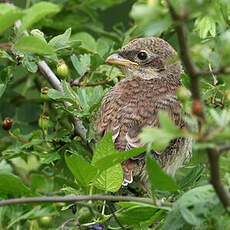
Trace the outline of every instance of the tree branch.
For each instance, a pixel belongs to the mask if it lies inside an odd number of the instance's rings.
[[[202,105],[201,94],[199,83],[199,75],[205,75],[213,74],[213,72],[208,72],[200,71],[194,63],[189,51],[187,40],[187,35],[185,23],[187,17],[186,13],[178,14],[172,6],[169,0],[167,0],[168,6],[172,19],[174,20],[176,33],[178,38],[180,49],[180,53],[181,59],[187,71],[190,78],[193,101],[198,104]],[[211,149],[207,149],[207,153],[209,158],[210,170],[211,178],[211,182],[220,200],[225,207],[230,206],[230,195],[221,180],[220,172],[219,163],[220,152],[229,149],[227,148],[217,149],[216,147]],[[205,122],[205,118],[203,108],[204,107],[200,106],[201,111],[198,116]],[[216,72],[220,73],[223,72],[223,68]]]
[[[144,203],[154,205],[153,201],[150,199],[141,198],[128,196],[114,196],[108,195],[99,194],[95,195],[76,196],[58,197],[36,197],[20,198],[5,200],[0,201],[0,206],[10,205],[13,204],[32,203],[48,203],[53,202],[51,203],[58,202],[64,202],[69,203],[81,201],[96,200],[100,200],[119,201],[132,201]]]
[[[199,83],[198,76],[198,70],[193,61],[190,55],[190,53],[187,40],[187,33],[185,24],[186,16],[185,14],[178,15],[175,10],[167,0],[169,9],[171,16],[175,23],[175,28],[177,35],[179,43],[180,49],[180,53],[181,59],[189,74],[191,82],[191,87],[192,95],[193,99],[199,100],[201,99]]]
[[[207,149],[208,157],[209,157],[210,169],[211,177],[210,181],[214,188],[219,198],[224,206],[225,207],[230,206],[230,195],[221,180],[219,164],[219,160],[220,154],[217,150],[213,149]]]
[[[230,145],[225,145],[217,147],[217,151],[220,153],[225,151],[229,151],[230,149]]]

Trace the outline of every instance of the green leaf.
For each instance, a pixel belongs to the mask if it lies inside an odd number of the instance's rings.
[[[155,207],[150,205],[138,205],[140,206],[136,206],[128,208],[122,212],[116,214],[120,222],[124,225],[130,225],[132,226],[141,223],[141,222],[149,220],[154,214],[154,213],[159,209]]]
[[[86,71],[86,68],[79,60],[75,54],[74,54],[70,57],[72,62],[72,63],[75,69],[78,73],[81,77]]]
[[[99,168],[99,169],[103,171],[103,170],[108,169],[108,168],[124,161],[131,158],[132,157],[137,156],[140,154],[145,152],[146,150],[146,146],[145,146],[138,148],[134,148],[130,150],[123,152],[112,151],[107,155],[99,159],[95,162],[95,166]]]
[[[152,191],[156,189],[159,190],[165,191],[169,191],[173,192],[178,190],[178,187],[175,181],[161,169],[157,162],[153,159],[149,153],[147,154],[146,163],[147,166],[146,166],[149,178],[151,185]]]
[[[110,46],[106,39],[100,38],[97,40],[97,53],[102,57],[108,53],[110,49]]]
[[[0,173],[0,194],[3,195],[8,195],[10,194],[14,196],[15,197],[20,196],[27,195],[30,193],[30,189],[24,185],[20,178],[12,174],[4,173]]]
[[[77,181],[83,186],[88,187],[90,182],[94,179],[97,174],[97,169],[92,165],[81,157],[75,154],[70,155],[72,156],[65,155],[65,160],[68,167],[74,176]]]
[[[195,185],[196,184],[198,180],[201,176],[204,171],[204,166],[200,165],[197,166],[191,170],[189,172],[182,180],[180,183],[180,187],[182,191],[183,190],[190,187]]]
[[[6,4],[0,3],[0,34],[6,30],[8,28],[13,25],[15,21],[21,18],[25,13],[23,11],[16,7],[12,4]]]
[[[54,89],[50,89],[49,91],[48,89],[47,95],[52,99],[58,101],[63,101],[61,102],[66,101],[67,101],[71,103],[73,103],[76,101],[72,100],[74,99],[70,97],[64,94],[64,93]]]
[[[182,230],[184,225],[185,225],[185,222],[181,214],[179,209],[177,207],[177,209],[175,208],[172,213],[171,211],[168,216],[167,215],[166,220],[162,228],[162,230],[166,230],[170,229],[171,230]]]
[[[214,209],[218,210],[218,215],[224,212],[224,207],[222,206],[211,185],[205,185],[200,187],[195,188],[183,194],[174,204],[172,210],[167,217],[162,230],[172,229],[177,230],[181,229],[187,223],[193,226],[198,228],[196,229],[202,229],[202,226],[213,218],[215,217],[210,215],[215,215],[213,212]]]
[[[2,83],[0,83],[0,98],[2,96],[6,88],[6,84]]]
[[[211,36],[214,37],[215,37],[216,33],[216,23],[212,17],[208,16],[204,16],[199,18],[195,21],[195,25],[198,31],[199,29],[200,33],[200,37],[203,39],[206,39],[204,38],[208,37],[209,32]]]
[[[175,138],[175,136],[163,129],[157,128],[142,128],[143,132],[140,134],[140,138],[143,143],[151,143],[152,141],[152,148],[157,151],[160,151],[165,149],[168,145],[171,140]]]
[[[167,130],[168,133],[172,134],[176,137],[181,137],[179,136],[183,135],[181,131],[175,124],[169,116],[169,114],[168,113],[163,111],[159,111],[158,114],[159,121],[160,123],[160,127],[165,130]]]
[[[117,164],[110,167],[102,172],[99,177],[98,176],[94,182],[94,185],[99,189],[101,189],[107,192],[110,191],[110,192],[114,192],[118,191],[121,186],[123,179],[123,172],[122,168],[120,164]],[[115,152],[114,144],[112,138],[112,132],[108,132],[102,139],[98,144],[98,145],[94,153],[94,155],[92,161],[92,165],[94,165],[95,166],[97,161],[102,158],[111,153],[111,152]]]
[[[80,33],[75,34],[71,36],[71,40],[81,41],[81,43],[80,47],[85,50],[92,53],[96,52],[96,49],[97,47],[95,39],[88,33],[84,32],[80,32]]]
[[[39,37],[29,36],[26,36],[22,37],[18,40],[16,42],[14,46],[13,46],[15,49],[23,51],[36,53],[41,54],[51,54],[55,53],[52,47],[49,45],[43,40],[38,38]]]
[[[158,111],[158,116],[160,124],[160,128],[143,128],[143,132],[140,134],[140,138],[143,143],[152,143],[152,145],[153,149],[159,151],[165,149],[168,145],[171,140],[180,137],[184,136],[183,132],[173,123],[168,114],[168,113],[162,111]]]
[[[22,62],[23,66],[30,72],[35,73],[37,72],[38,68],[37,64],[35,60],[31,58],[31,55],[26,54],[25,53],[24,58]]]
[[[101,140],[98,144],[93,156],[92,163],[92,164],[96,164],[97,161],[110,154],[116,152],[112,138],[112,133],[110,132],[108,132]]]
[[[48,181],[46,177],[40,174],[31,174],[30,177],[30,186],[32,191],[42,193],[44,194],[52,191],[53,184]]]
[[[40,20],[48,15],[53,14],[54,14],[60,11],[60,7],[59,6],[52,3],[43,1],[33,5],[32,7],[27,10],[27,15],[23,17],[22,21],[22,25],[20,27],[19,31],[21,32],[29,27]]]
[[[56,151],[52,152],[44,153],[40,153],[39,155],[41,159],[42,163],[43,164],[49,164],[57,160],[61,159],[61,158],[60,154]]]
[[[56,51],[61,49],[68,48],[71,46],[68,43],[70,38],[71,32],[71,28],[70,28],[68,29],[62,34],[54,37],[50,40],[48,44]]]
[[[93,185],[99,189],[100,189],[106,192],[117,192],[120,188],[123,181],[123,172],[122,168],[120,164],[118,164],[114,166],[109,168],[110,169],[105,170],[94,180]]]
[[[19,216],[19,217],[12,218],[11,222],[10,223],[7,227],[7,228],[11,228],[11,226],[16,225],[14,224],[22,220],[26,220],[38,218],[44,216],[50,216],[57,215],[57,212],[54,207],[49,207],[41,208],[41,206],[36,206],[29,211],[24,214]]]
[[[116,204],[124,208],[139,207],[151,207],[159,210],[160,209],[168,211],[172,210],[171,209],[170,207],[158,206],[153,205],[149,204],[143,203],[132,201],[127,201],[129,202],[123,201],[121,202],[116,202]]]
[[[210,109],[209,111],[212,117],[216,123],[216,124],[220,126],[224,126],[228,123],[230,112],[225,109],[219,113],[215,110],[214,109]]]

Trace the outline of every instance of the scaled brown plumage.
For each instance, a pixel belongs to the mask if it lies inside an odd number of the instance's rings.
[[[119,52],[108,57],[107,62],[114,64],[120,65],[126,77],[113,87],[106,95],[103,100],[101,110],[101,119],[98,125],[98,131],[103,135],[108,132],[112,132],[115,148],[119,151],[124,151],[135,147],[139,147],[143,145],[140,141],[138,136],[142,127],[159,127],[159,122],[157,116],[159,109],[168,112],[171,118],[179,128],[183,128],[185,125],[181,117],[181,106],[176,96],[176,89],[181,86],[180,74],[182,70],[181,64],[176,59],[176,51],[165,41],[158,38],[140,38],[132,41],[122,48]],[[174,174],[176,170],[190,154],[191,150],[191,139],[179,138],[172,141],[168,147],[163,152],[153,152],[153,156],[167,173]],[[142,184],[146,184],[147,180],[147,176],[145,168],[145,163],[144,154],[123,162],[122,164],[124,175],[123,186],[133,182],[133,176],[137,178]]]

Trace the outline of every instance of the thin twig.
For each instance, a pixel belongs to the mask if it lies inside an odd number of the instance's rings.
[[[185,14],[179,15],[177,14],[175,10],[172,6],[169,1],[168,2],[167,0],[169,9],[171,16],[175,23],[175,28],[177,35],[179,43],[180,49],[180,53],[181,59],[185,66],[187,71],[189,74],[191,85],[191,89],[193,100],[197,100],[201,101],[201,97],[199,81],[198,69],[194,63],[192,58],[191,57],[188,45],[187,38],[187,33],[185,23],[186,18],[187,18]],[[203,109],[200,114],[200,118],[204,119],[204,114]]]
[[[226,146],[221,146],[217,147],[217,151],[220,153],[225,151],[229,151],[230,149],[230,145],[224,145]]]
[[[219,152],[214,149],[208,149],[207,151],[209,159],[210,165],[211,180],[210,181],[214,188],[219,198],[224,206],[225,207],[230,206],[230,196],[224,185],[221,180],[219,164],[220,164],[219,159],[220,155]]]
[[[108,202],[107,206],[110,210],[110,212],[112,215],[114,219],[121,228],[123,230],[125,230],[124,226],[123,226],[117,217],[114,211],[113,205],[109,202]]]
[[[75,222],[73,221],[77,222],[77,218],[71,218],[69,219],[63,223],[59,229],[60,230],[65,230],[65,226],[71,222]],[[75,227],[78,226],[80,230],[81,228],[78,223],[75,224],[71,227]]]
[[[155,205],[154,204],[152,200],[153,199],[148,199],[135,197],[127,196],[116,196],[108,195],[99,194],[95,195],[89,195],[77,196],[57,197],[33,197],[21,198],[17,198],[13,199],[5,200],[0,201],[0,206],[10,205],[13,204],[32,203],[48,203],[53,202],[51,203],[58,202],[64,202],[69,203],[81,201],[96,200],[101,200],[120,201],[132,201],[144,203],[149,204]]]
[[[80,77],[71,82],[70,83],[71,86],[78,86],[83,79],[90,73],[90,69],[87,69]]]

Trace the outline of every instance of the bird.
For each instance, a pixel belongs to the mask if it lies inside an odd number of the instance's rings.
[[[177,88],[182,87],[182,84],[180,75],[183,71],[182,65],[177,57],[177,53],[168,42],[160,38],[154,37],[148,37],[144,38],[138,38],[131,41],[120,49],[117,53],[111,55],[106,59],[106,63],[118,65],[126,77],[112,87],[103,98],[100,110],[100,119],[97,126],[99,134],[103,137],[107,132],[112,132],[112,137],[116,150],[120,152],[143,146],[139,137],[143,127],[159,127],[158,112],[161,110],[167,112],[172,120],[178,128],[182,129],[187,125],[182,117],[183,111],[181,104],[176,95]],[[171,141],[167,147],[162,151],[152,151],[151,155],[165,172],[173,176],[176,171],[191,154],[192,142],[190,138],[180,137]],[[143,185],[149,184],[148,175],[146,169],[145,152],[121,163],[123,170],[123,187],[131,184],[134,180],[139,182]]]

